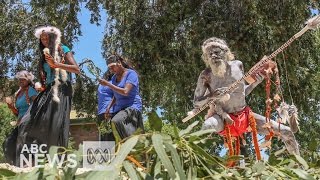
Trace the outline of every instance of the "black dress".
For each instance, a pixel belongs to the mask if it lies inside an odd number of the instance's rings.
[[[71,104],[72,94],[72,87],[70,81],[64,82],[60,81],[61,84],[58,87],[58,95],[60,102],[55,102],[53,99],[53,86],[55,82],[53,82],[47,87],[45,91],[41,92],[34,101],[32,105],[21,121],[22,121],[18,128],[17,151],[17,157],[19,156],[21,151],[24,144],[30,146],[30,144],[47,144],[47,153],[51,145],[67,147],[68,145],[69,130],[70,118]]]

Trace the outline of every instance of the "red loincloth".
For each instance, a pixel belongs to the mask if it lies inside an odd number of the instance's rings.
[[[246,106],[243,110],[235,113],[230,113],[229,115],[232,119],[235,122],[231,125],[230,125],[225,124],[230,128],[230,132],[231,136],[235,137],[240,136],[244,133],[247,132],[247,129],[249,125],[249,115],[251,110],[249,106]],[[223,136],[227,135],[226,134],[226,130],[224,130],[217,133]]]

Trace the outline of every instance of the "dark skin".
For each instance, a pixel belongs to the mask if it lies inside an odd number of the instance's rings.
[[[30,81],[26,79],[22,78],[18,80],[20,81],[18,82],[21,89],[21,90],[17,97],[21,97],[28,89],[29,84],[30,86]],[[18,115],[18,112],[15,107],[13,103],[14,102],[9,103],[7,102],[8,107],[10,108],[15,115]],[[31,96],[33,97],[29,97],[31,101],[34,101],[36,97],[37,96]],[[19,125],[20,120],[19,118],[18,123]]]
[[[128,83],[126,83],[124,88],[119,88],[121,87],[116,86],[109,82],[103,79],[99,79],[99,83],[102,85],[107,86],[118,93],[124,96],[128,96],[128,95],[131,90],[133,86],[132,84]],[[110,65],[108,65],[108,67],[112,73],[113,72],[116,76],[116,81],[119,82],[121,81],[122,77],[124,77],[124,76],[127,71],[127,69],[122,66],[121,63],[113,63]]]
[[[112,100],[108,106],[104,115],[106,120],[110,120],[111,115],[110,112],[110,108],[114,105],[115,101],[115,99],[113,96]]]
[[[45,54],[45,58],[47,63],[48,63],[51,68],[58,68],[63,69],[69,72],[79,74],[80,72],[79,66],[77,64],[74,58],[72,53],[71,52],[67,52],[69,53],[66,53],[64,58],[67,63],[67,64],[62,63],[54,61],[54,58],[49,54]],[[49,42],[49,38],[48,34],[44,32],[40,36],[41,43],[46,47],[48,47]],[[59,44],[59,49],[61,49],[61,47]]]
[[[19,79],[19,85],[21,88],[21,92],[26,92],[24,91],[28,90],[28,87],[30,83],[31,82],[25,79]],[[30,97],[30,100],[33,101],[36,97],[37,96],[34,96]],[[19,97],[23,95],[23,93],[19,93],[18,96]]]
[[[20,92],[25,92],[28,88],[30,81],[27,80],[22,78],[23,79],[19,79],[19,85],[21,89],[21,90]],[[36,96],[33,96],[31,97],[30,98],[31,101],[35,100]],[[23,93],[20,93],[19,92],[18,96],[19,97],[23,95]],[[7,102],[8,106],[13,106],[13,103],[8,104]]]
[[[107,86],[114,91],[124,96],[128,96],[129,93],[133,87],[133,85],[129,83],[126,83],[124,88],[120,88],[120,87],[114,85],[106,80],[102,79],[99,79],[99,83],[102,85]],[[116,76],[116,81],[118,84],[127,72],[127,69],[123,67],[121,63],[112,63],[108,65],[108,67],[112,73],[114,73]],[[109,105],[105,113],[106,120],[109,116],[110,118],[109,109],[110,111],[110,107],[112,107],[115,102],[115,98],[113,97],[112,101]]]

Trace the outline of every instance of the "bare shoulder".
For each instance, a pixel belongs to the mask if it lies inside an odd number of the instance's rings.
[[[231,60],[233,61],[229,61],[227,62],[231,65],[234,65],[243,66],[243,65],[242,61],[238,60]]]
[[[209,68],[207,68],[203,70],[200,74],[198,78],[198,80],[205,81],[210,81],[210,79],[211,69]]]
[[[203,70],[200,74],[200,76],[209,76],[210,72],[211,74],[211,69],[207,67],[207,68]]]

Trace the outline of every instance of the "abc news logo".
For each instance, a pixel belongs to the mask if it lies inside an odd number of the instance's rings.
[[[20,168],[31,167],[43,168],[45,163],[48,163],[51,168],[55,166],[56,165],[60,168],[64,165],[71,168],[75,168],[77,165],[77,158],[76,154],[68,153],[57,153],[49,154],[47,149],[47,144],[24,144],[20,153],[19,158],[19,164]]]
[[[83,167],[85,168],[89,168],[95,170],[105,170],[115,156],[115,142],[113,141],[84,141],[83,144]]]

